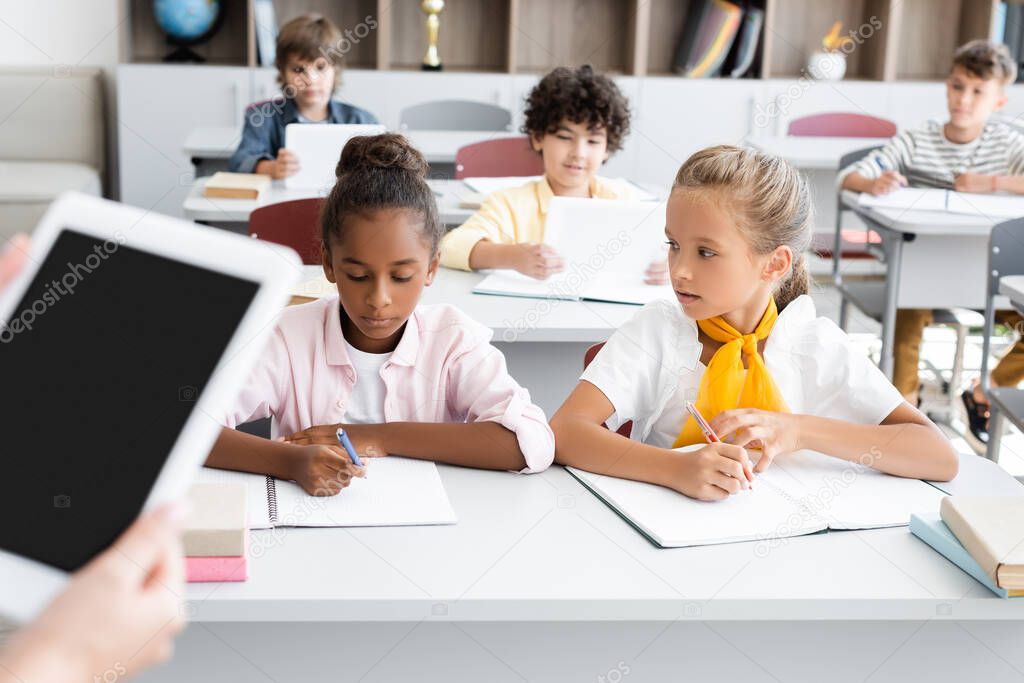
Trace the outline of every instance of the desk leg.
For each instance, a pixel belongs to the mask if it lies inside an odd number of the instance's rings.
[[[885,300],[882,316],[882,343],[879,367],[888,379],[893,379],[895,322],[898,308],[898,298],[902,260],[903,239],[901,234],[888,234],[888,231],[878,231],[882,237],[887,261],[887,272],[885,290]]]
[[[832,254],[833,258],[833,282],[838,292],[840,298],[839,317],[838,323],[840,328],[845,331],[848,325],[849,309],[849,303],[847,300],[842,286],[843,282],[841,268],[842,234],[841,227],[843,206],[841,198],[837,203],[834,242]]]
[[[1002,411],[993,407],[990,412],[989,427],[989,439],[986,450],[986,457],[993,462],[998,463],[1001,445],[1002,436],[1005,429],[1005,420]]]

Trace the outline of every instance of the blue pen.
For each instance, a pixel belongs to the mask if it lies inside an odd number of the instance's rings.
[[[338,428],[336,432],[336,436],[340,445],[345,449],[353,464],[359,467],[363,467],[363,464],[358,455],[344,429]]]
[[[875,160],[877,165],[883,173],[887,172],[890,170],[883,164],[881,156],[875,156]],[[900,187],[904,186],[904,182],[900,182]]]

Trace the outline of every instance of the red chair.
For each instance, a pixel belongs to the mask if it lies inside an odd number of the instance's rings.
[[[788,135],[806,137],[849,137],[882,138],[893,137],[897,131],[896,124],[889,120],[857,113],[836,112],[816,114],[792,120],[788,127]]]
[[[528,136],[519,136],[487,140],[464,146],[457,150],[455,158],[455,179],[461,179],[471,177],[534,176],[543,174],[543,163],[540,155],[531,149]]]
[[[250,216],[248,228],[249,236],[290,247],[298,252],[305,265],[318,265],[322,263],[319,216],[322,198],[308,198],[271,204],[257,208]]]
[[[604,341],[593,345],[588,348],[584,355],[583,367],[584,371],[594,359],[604,345]],[[632,428],[632,421],[626,421],[621,425],[617,431],[617,433],[628,438],[629,438]]]

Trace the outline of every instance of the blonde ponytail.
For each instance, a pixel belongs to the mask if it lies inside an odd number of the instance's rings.
[[[784,160],[754,150],[727,145],[704,148],[689,157],[679,170],[674,181],[673,190],[695,191],[710,188],[724,194],[735,216],[738,227],[756,253],[768,254],[780,246],[789,246],[793,255],[793,263],[789,274],[778,282],[774,294],[777,307],[780,311],[794,299],[810,292],[810,279],[805,256],[812,239],[812,208],[807,180]]]

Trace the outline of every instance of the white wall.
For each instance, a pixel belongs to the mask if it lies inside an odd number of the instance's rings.
[[[16,65],[50,66],[64,68],[71,66],[98,67],[103,70],[107,109],[107,188],[115,195],[119,184],[117,169],[117,132],[115,107],[116,67],[120,57],[120,44],[122,37],[122,0],[0,0],[0,67]]]

